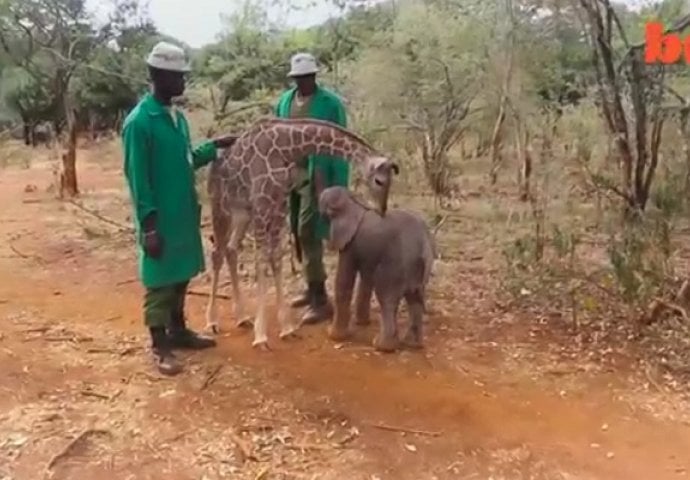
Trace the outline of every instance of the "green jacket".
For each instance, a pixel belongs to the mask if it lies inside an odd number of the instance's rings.
[[[315,198],[313,188],[314,171],[319,170],[322,174],[327,188],[336,185],[347,187],[349,182],[350,164],[346,159],[324,155],[312,155],[307,158],[307,172],[311,190],[311,202],[317,216],[316,229],[316,234],[320,239],[328,238],[329,225],[327,219],[319,214],[317,206],[318,199]],[[310,105],[309,117],[332,122],[347,128],[347,121],[345,107],[341,100],[336,94],[321,86],[317,86]],[[290,118],[292,101],[297,89],[293,87],[282,94],[275,109],[276,116],[283,118]],[[290,194],[289,200],[290,214],[290,223],[292,231],[296,231],[298,222],[300,206],[300,196],[294,189]]]
[[[194,170],[215,160],[218,152],[213,142],[207,141],[192,150],[190,142],[189,126],[184,115],[178,111],[176,117],[176,126],[169,111],[151,95],[147,94],[125,119],[122,134],[124,157],[124,171],[132,203],[137,240],[139,275],[146,288],[162,287],[189,280],[205,269],[205,265],[200,230],[201,209],[195,187]],[[150,213],[155,211],[157,215],[157,229],[163,240],[163,250],[160,258],[154,259],[144,253],[141,240],[142,221]]]

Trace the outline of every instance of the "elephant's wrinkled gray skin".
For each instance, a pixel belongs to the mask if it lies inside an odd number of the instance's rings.
[[[372,290],[380,306],[382,316],[379,333],[374,340],[374,346],[378,351],[391,352],[398,349],[397,314],[400,301],[404,298],[407,303],[410,317],[409,328],[402,341],[411,348],[422,348],[422,323],[425,310],[425,292],[430,276],[435,254],[434,242],[428,227],[422,218],[410,212],[398,209],[389,210],[385,216],[363,205],[345,188],[337,186],[325,189],[319,197],[319,211],[330,219],[330,242],[339,253],[335,284],[335,316],[328,335],[335,341],[341,341],[349,337],[350,309],[355,278],[359,273],[360,279],[356,302],[356,319],[358,324],[368,324]]]

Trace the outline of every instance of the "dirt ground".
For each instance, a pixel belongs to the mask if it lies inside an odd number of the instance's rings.
[[[56,201],[48,188],[53,180],[49,164],[37,157],[29,167],[8,167],[0,172],[0,302],[0,480],[68,479],[72,480],[113,479],[360,479],[364,480],[501,479],[673,479],[686,477],[690,468],[690,418],[685,400],[665,387],[652,371],[640,371],[629,353],[613,351],[596,361],[583,354],[559,354],[563,339],[546,333],[538,321],[495,308],[480,279],[487,274],[471,246],[458,246],[458,260],[440,260],[434,277],[425,351],[378,355],[369,348],[374,327],[358,332],[355,341],[340,345],[325,338],[325,326],[303,328],[300,340],[282,343],[273,336],[271,353],[251,349],[251,331],[231,329],[231,302],[223,299],[221,309],[225,329],[215,350],[185,355],[186,372],[173,380],[156,375],[149,362],[147,338],[141,322],[141,294],[130,233],[68,204]],[[101,215],[129,227],[127,200],[116,153],[91,150],[80,152],[81,202]],[[188,310],[193,327],[203,329],[206,297],[190,296]],[[207,277],[196,280],[194,291],[208,290]],[[250,296],[254,289],[248,282],[243,289]]]

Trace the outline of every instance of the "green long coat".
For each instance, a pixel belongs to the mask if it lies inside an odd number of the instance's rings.
[[[200,230],[201,208],[195,187],[194,170],[213,161],[217,155],[217,150],[213,142],[207,141],[192,149],[190,141],[189,125],[184,115],[178,110],[175,123],[169,110],[148,93],[125,119],[122,133],[124,156],[124,170],[132,203],[136,233],[139,240],[137,244],[139,275],[146,288],[158,288],[189,280],[205,270],[205,265]],[[155,211],[157,216],[157,229],[163,240],[163,250],[160,258],[154,259],[144,253],[141,239],[142,221],[150,213]]]
[[[318,238],[323,239],[327,238],[329,233],[329,221],[318,213],[317,200],[314,195],[313,185],[314,173],[318,169],[322,174],[327,188],[335,185],[347,187],[349,182],[350,168],[349,162],[343,158],[324,155],[312,155],[307,158],[307,173],[312,195],[312,207],[317,217],[316,226],[316,234]],[[336,94],[321,86],[317,86],[310,104],[309,113],[310,118],[329,121],[347,128],[346,112],[342,101]],[[276,106],[276,116],[283,118],[290,118],[292,101],[297,89],[293,87],[282,94]],[[300,197],[296,191],[292,191],[289,198],[290,216],[290,223],[292,231],[296,231],[298,223],[300,206]]]

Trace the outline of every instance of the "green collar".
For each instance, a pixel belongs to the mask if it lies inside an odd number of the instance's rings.
[[[142,104],[143,109],[150,115],[152,116],[169,115],[168,110],[165,105],[161,104],[151,93],[147,93],[144,98]]]

